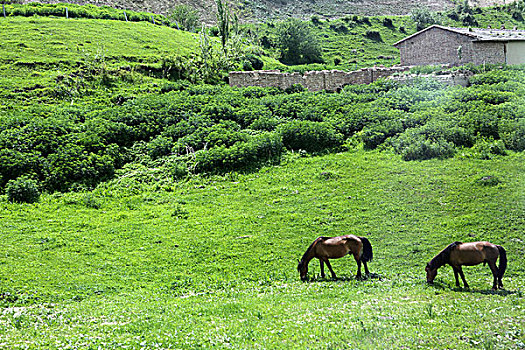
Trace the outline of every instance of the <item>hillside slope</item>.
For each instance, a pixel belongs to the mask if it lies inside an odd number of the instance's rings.
[[[308,348],[401,349],[405,348],[440,349],[480,349],[479,343],[494,349],[523,349],[525,267],[523,242],[525,190],[523,179],[525,160],[522,154],[488,161],[454,159],[407,163],[390,154],[360,151],[318,157],[291,159],[286,166],[266,168],[256,174],[231,174],[226,178],[198,179],[178,184],[169,192],[143,188],[138,177],[135,184],[126,176],[94,192],[47,196],[39,205],[15,205],[0,199],[1,233],[0,280],[0,343],[6,348],[21,348],[29,344],[35,349],[100,347],[106,349],[139,348],[287,349]],[[488,265],[464,268],[471,290],[455,289],[452,268],[441,268],[435,286],[426,286],[424,266],[439,250],[453,241],[489,240],[505,247],[510,261],[503,280],[506,290],[491,292]],[[318,263],[310,263],[311,283],[301,283],[296,268],[297,260],[316,236],[352,234],[369,237],[375,254],[370,267],[373,279],[355,281],[356,265],[352,258],[336,259],[331,263],[340,280],[320,279]],[[495,186],[477,185],[477,180],[488,175],[496,176],[503,182]],[[132,194],[132,188],[144,190]]]
[[[261,21],[269,19],[282,19],[290,17],[308,18],[313,15],[329,18],[335,18],[350,14],[373,15],[400,15],[407,14],[417,6],[424,6],[436,11],[445,10],[454,7],[455,2],[451,0],[409,0],[405,1],[397,0],[372,1],[368,0],[343,1],[339,0],[312,0],[308,1],[292,0],[264,0],[260,1],[250,0],[240,1],[232,1],[238,9],[242,18],[247,21]],[[209,23],[215,21],[215,0],[141,0],[137,1],[125,0],[69,0],[68,2],[79,4],[91,4],[99,6],[105,5],[117,8],[165,14],[176,4],[187,4],[197,9],[201,14],[203,20]],[[474,6],[485,6],[505,4],[505,0],[474,0],[469,2]],[[40,0],[41,3],[53,3],[64,2],[59,0]],[[35,1],[23,0],[24,4]]]

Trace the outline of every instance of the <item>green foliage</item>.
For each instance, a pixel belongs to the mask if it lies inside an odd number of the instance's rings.
[[[491,138],[478,138],[473,148],[472,147],[472,152],[476,158],[487,160],[487,159],[491,159],[495,156],[503,156],[507,154],[503,141],[499,140],[495,140]]]
[[[34,203],[39,201],[40,195],[39,187],[37,181],[25,176],[21,176],[14,180],[8,181],[6,188],[7,197],[10,202],[21,203]]]
[[[440,138],[432,140],[424,138],[423,136],[417,133],[408,132],[405,136],[397,141],[396,148],[398,153],[400,153],[403,159],[408,161],[415,160],[423,160],[435,158],[447,158],[452,156],[455,152],[454,147],[452,143]]]
[[[366,30],[365,36],[370,39],[376,41],[382,41],[381,35],[379,31],[373,30],[368,30],[367,32]]]
[[[217,22],[218,34],[221,41],[222,49],[226,55],[228,49],[227,44],[233,34],[237,32],[238,21],[236,13],[231,13],[227,0],[215,0],[217,8],[217,14],[216,12]]]
[[[243,70],[260,70],[264,67],[264,63],[260,57],[253,54],[248,54],[244,56],[243,66]],[[245,64],[247,69],[245,69]]]
[[[416,7],[410,14],[412,21],[416,23],[416,30],[419,31],[425,28],[435,24],[441,24],[441,22],[437,15],[431,12],[428,8],[424,7]]]
[[[168,20],[172,23],[172,26],[176,26],[178,29],[190,31],[195,32],[198,27],[200,23],[200,19],[198,11],[188,5],[183,4],[179,4],[174,6],[169,12],[168,16]]]
[[[79,18],[100,19],[125,21],[126,19],[133,22],[138,22],[142,21],[149,22],[153,20],[155,24],[160,25],[167,23],[166,18],[162,15],[126,10],[124,16],[124,11],[107,6],[81,5],[67,3],[47,4],[36,3],[36,2],[22,5],[17,1],[11,1],[6,8],[6,16],[22,16],[26,17],[37,16],[55,16],[65,18],[67,9],[69,18]]]
[[[525,151],[525,118],[520,118],[516,120],[503,120],[499,125],[499,134],[506,148],[510,150],[519,151]]]
[[[291,150],[304,150],[308,152],[318,152],[328,148],[338,148],[342,143],[343,139],[342,135],[336,132],[335,128],[331,125],[326,123],[322,123],[305,120],[303,121],[293,121],[282,125],[278,128],[278,132],[281,136],[285,147]]]
[[[307,23],[296,19],[291,19],[284,22],[279,23],[277,30],[278,39],[277,40],[280,53],[280,61],[285,64],[300,64],[323,63],[321,46],[317,38],[310,28]]]
[[[392,29],[394,29],[394,27],[392,19],[388,17],[384,17],[386,18],[383,18],[382,24],[386,27]]]
[[[276,161],[280,160],[282,152],[283,145],[279,136],[275,134],[264,133],[252,137],[244,142],[237,142],[230,146],[226,145],[222,145],[212,148],[208,151],[202,150],[195,153],[195,171],[200,172],[204,172],[221,173],[227,171],[246,169],[262,163]]]

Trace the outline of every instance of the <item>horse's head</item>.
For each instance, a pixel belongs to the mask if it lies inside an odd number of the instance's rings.
[[[432,284],[437,274],[437,267],[433,268],[432,268],[430,263],[428,263],[425,269],[427,277],[427,283]]]
[[[308,266],[303,260],[300,260],[298,263],[297,269],[300,275],[300,277],[302,281],[306,281],[307,280]]]

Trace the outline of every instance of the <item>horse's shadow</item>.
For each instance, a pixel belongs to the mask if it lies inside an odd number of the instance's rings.
[[[448,290],[456,292],[460,292],[473,294],[492,295],[507,296],[516,294],[521,297],[523,292],[519,291],[515,291],[503,289],[494,290],[490,289],[475,289],[460,287],[452,286],[442,283],[436,282],[432,285],[427,285],[431,288],[442,290]]]
[[[358,281],[377,280],[381,281],[385,278],[381,275],[376,273],[371,273],[367,275],[363,275],[359,278],[358,278],[354,276],[346,276],[334,278],[330,277],[324,277],[324,278],[319,275],[314,275],[316,276],[308,280],[308,282],[316,283],[327,282],[343,282]]]

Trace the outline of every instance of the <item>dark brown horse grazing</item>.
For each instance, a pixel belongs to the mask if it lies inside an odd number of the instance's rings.
[[[461,266],[463,265],[470,266],[477,265],[481,263],[488,263],[494,277],[492,289],[503,288],[502,279],[506,269],[507,263],[506,250],[501,246],[486,242],[473,242],[469,243],[455,242],[448,246],[432,259],[426,266],[427,282],[432,284],[437,274],[437,269],[445,264],[449,264],[453,269],[457,287],[460,287],[458,275],[460,275],[464,284],[465,288],[469,288],[464,276]],[[498,258],[500,259],[499,268],[495,265]]]
[[[329,259],[341,258],[348,254],[352,253],[358,265],[358,270],[356,278],[361,278],[361,262],[363,262],[366,274],[368,275],[369,271],[367,266],[367,262],[372,261],[373,255],[372,247],[368,239],[364,237],[359,237],[352,235],[347,235],[336,237],[319,237],[310,245],[299,262],[297,269],[300,274],[301,280],[305,281],[307,279],[308,265],[311,259],[318,258],[320,262],[321,273],[321,277],[325,278],[324,267],[324,262],[328,266],[333,278],[337,278],[330,264]]]

